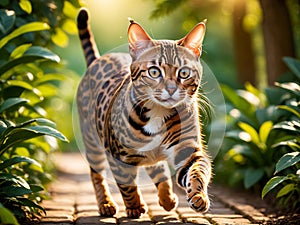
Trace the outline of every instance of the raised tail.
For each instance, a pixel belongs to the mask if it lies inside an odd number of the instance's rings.
[[[100,57],[97,47],[95,43],[93,35],[90,29],[89,23],[88,22],[89,16],[88,11],[84,8],[82,8],[79,12],[77,19],[77,25],[82,47],[84,52],[85,58],[88,67],[95,59],[96,59]]]

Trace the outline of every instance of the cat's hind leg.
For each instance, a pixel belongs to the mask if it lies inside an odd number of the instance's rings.
[[[78,91],[77,98],[77,102],[80,121],[80,126],[87,160],[90,166],[90,172],[91,180],[93,184],[95,193],[100,215],[107,216],[111,216],[115,214],[117,210],[117,206],[114,202],[111,195],[107,184],[102,174],[106,167],[106,156],[105,151],[100,142],[93,119],[93,111],[94,107],[95,107],[91,98],[91,95],[89,87],[89,81],[87,77],[84,77],[81,82]]]
[[[111,156],[107,157],[110,165],[111,170],[114,176],[123,199],[126,209],[127,216],[131,218],[139,218],[141,214],[145,213],[147,209],[145,204],[141,196],[141,194],[137,186],[136,181],[138,167],[136,166],[129,165],[117,160]]]
[[[169,170],[169,169],[165,162],[160,162],[155,165],[146,167],[145,168],[148,174],[157,188],[158,192],[159,201],[159,205],[163,207],[166,211],[170,211],[171,210],[177,206],[178,200],[177,196],[173,192],[172,181],[170,176],[168,176]]]

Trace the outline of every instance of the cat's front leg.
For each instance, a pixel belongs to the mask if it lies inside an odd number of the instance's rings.
[[[164,162],[160,162],[155,165],[146,167],[145,168],[148,174],[157,188],[158,192],[159,201],[159,205],[163,207],[166,211],[169,211],[176,207],[178,203],[178,199],[176,195],[176,194],[173,193],[172,182],[172,181],[168,175],[170,173],[168,167]]]
[[[177,181],[180,186],[184,188],[186,192],[186,196],[189,206],[196,211],[201,212],[207,212],[210,206],[210,202],[207,190],[211,177],[211,163],[209,157],[201,150],[197,148],[188,148],[182,151],[186,154],[181,154],[181,156],[177,156],[177,163],[182,165],[177,169]],[[183,158],[184,155],[190,157]],[[176,163],[176,157],[175,160]]]

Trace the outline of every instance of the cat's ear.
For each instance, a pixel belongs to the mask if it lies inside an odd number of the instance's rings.
[[[202,43],[204,38],[206,26],[206,21],[207,21],[206,19],[196,25],[185,37],[177,41],[177,44],[187,48],[191,50],[199,57],[201,56],[202,48]]]
[[[131,19],[130,20],[130,25],[128,29],[128,39],[130,51],[130,53],[133,59],[135,59],[146,49],[154,45],[151,38],[141,26],[137,23]]]

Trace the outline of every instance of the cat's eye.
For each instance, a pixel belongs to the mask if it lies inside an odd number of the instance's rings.
[[[150,67],[148,70],[148,74],[153,78],[157,78],[161,76],[161,72],[159,68],[155,67]]]
[[[185,67],[181,68],[178,72],[178,77],[181,79],[187,79],[191,74],[191,69],[187,67]]]

